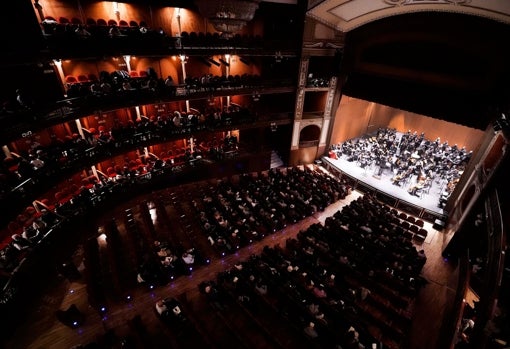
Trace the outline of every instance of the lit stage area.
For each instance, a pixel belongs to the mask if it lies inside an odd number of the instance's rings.
[[[355,187],[361,191],[380,191],[394,198],[394,203],[390,202],[391,206],[401,206],[404,204],[421,208],[436,216],[444,216],[445,214],[442,208],[438,207],[440,196],[444,189],[444,180],[437,181],[433,180],[429,189],[418,196],[412,195],[408,192],[409,188],[414,184],[413,178],[407,183],[400,186],[392,184],[392,178],[396,175],[389,169],[384,169],[378,177],[379,167],[373,164],[369,167],[361,168],[356,162],[348,161],[346,156],[342,156],[337,159],[326,157],[322,157],[323,165],[330,171],[334,169],[351,178],[351,182],[357,182]],[[391,201],[391,198],[386,199]]]
[[[405,148],[400,149],[404,134],[421,136],[424,141],[416,144],[428,144],[425,148],[434,148],[434,152],[442,147],[432,146],[436,142],[440,145],[446,143],[448,149],[461,149],[471,157],[473,152],[481,143],[484,131],[375,103],[343,95],[337,110],[329,148],[320,160],[325,168],[338,175],[348,177],[353,188],[364,193],[374,193],[382,202],[432,223],[445,222],[448,215],[444,210],[444,201],[447,192],[453,189],[448,187],[451,180],[435,171],[428,172],[428,186],[413,193],[413,186],[420,185],[417,175],[408,176],[406,180],[395,185],[393,180],[399,172],[385,165],[379,167],[380,161],[369,161],[364,164],[339,148],[347,141],[354,143],[370,139],[374,142],[379,130],[395,130],[395,135],[391,142],[384,142],[389,152],[399,157]],[[442,151],[441,161],[450,163],[455,161],[453,154]],[[367,146],[368,152],[365,156],[374,159],[373,148]],[[391,143],[397,148],[390,151]],[[427,155],[432,156],[431,150]],[[419,157],[416,153],[411,156]],[[339,151],[332,152],[335,148]]]

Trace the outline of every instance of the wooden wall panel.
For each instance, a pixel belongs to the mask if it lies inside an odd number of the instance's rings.
[[[451,145],[457,144],[458,147],[465,146],[467,150],[476,150],[482,139],[484,131],[418,114],[405,111],[363,100],[344,96],[341,100],[337,110],[331,138],[331,144],[340,143],[348,139],[358,137],[368,132],[374,132],[380,127],[385,127],[394,128],[400,132],[404,132],[408,131],[420,133],[424,132],[427,139],[433,140],[439,137],[442,143],[446,141]]]

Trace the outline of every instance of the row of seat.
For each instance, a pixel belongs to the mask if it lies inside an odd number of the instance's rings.
[[[64,25],[68,24],[77,25],[98,26],[110,26],[133,27],[135,28],[140,27],[147,27],[147,23],[144,21],[137,22],[136,20],[118,20],[112,19],[106,20],[102,18],[97,19],[91,18],[87,18],[84,23],[80,18],[74,17],[70,19],[66,17],[62,16],[57,19],[51,16],[45,16],[45,22]]]
[[[80,74],[76,76],[74,75],[67,75],[65,78],[65,83],[69,84],[82,83],[89,83],[99,81],[97,76],[93,73],[89,73],[87,74]],[[149,76],[147,71],[145,70],[133,70],[128,73],[131,78],[146,78]]]

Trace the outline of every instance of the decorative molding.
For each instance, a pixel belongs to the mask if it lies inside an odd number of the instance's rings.
[[[301,119],[302,117],[304,102],[304,97],[305,93],[304,89],[300,88],[297,93],[296,103],[295,112],[295,119]]]
[[[510,1],[459,0],[373,0],[369,1],[363,0],[327,0],[322,2],[307,12],[307,16],[344,33],[363,25],[380,19],[406,13],[431,12],[436,12],[455,13],[482,17],[499,22],[510,24]]]
[[[336,76],[334,76],[330,78],[329,89],[327,96],[324,113],[324,118],[330,118],[331,116],[331,111],[335,94],[336,93],[337,81],[338,80]]]
[[[298,86],[301,88],[305,87],[307,83],[307,79],[309,63],[309,57],[304,57],[301,59],[300,66],[299,79]]]

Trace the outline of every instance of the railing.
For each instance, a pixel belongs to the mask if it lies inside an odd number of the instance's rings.
[[[99,111],[105,111],[153,103],[161,103],[179,100],[201,99],[225,95],[240,94],[251,94],[255,88],[260,94],[269,93],[288,92],[295,89],[295,82],[291,79],[266,79],[262,78],[258,81],[242,82],[238,85],[227,81],[216,85],[200,86],[178,85],[181,95],[177,96],[168,90],[160,90],[152,91],[145,89],[130,91],[123,91],[101,96],[90,95],[65,99],[36,106],[30,110],[16,110],[11,113],[0,115],[0,122],[3,126],[0,130],[0,136],[4,142],[21,138],[26,134],[49,126],[93,114]]]

